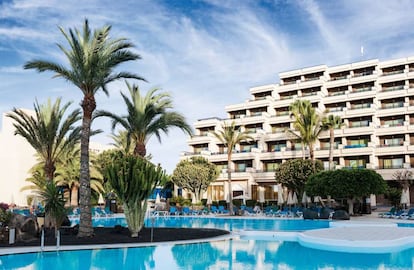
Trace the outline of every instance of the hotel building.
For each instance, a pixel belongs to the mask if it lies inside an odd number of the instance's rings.
[[[241,195],[258,200],[259,188],[264,188],[266,200],[277,199],[274,173],[275,169],[288,159],[302,158],[302,146],[289,139],[285,130],[292,127],[293,120],[289,114],[289,105],[297,99],[305,99],[310,101],[317,111],[340,116],[344,121],[344,127],[335,130],[334,162],[337,168],[353,167],[374,169],[383,176],[385,180],[393,180],[393,174],[398,170],[414,168],[414,56],[390,61],[371,60],[331,67],[323,65],[279,73],[280,83],[254,87],[250,89],[251,98],[243,103],[226,106],[227,119],[209,118],[198,120],[195,124],[195,134],[188,142],[190,150],[181,157],[203,156],[220,168],[221,174],[209,189],[214,200],[223,200],[227,187],[227,157],[224,146],[211,132],[220,130],[223,122],[235,121],[236,125],[249,132],[255,140],[237,145],[232,157],[232,185],[233,195]],[[329,131],[322,133],[315,147],[315,157],[323,162],[328,169],[329,143]]]

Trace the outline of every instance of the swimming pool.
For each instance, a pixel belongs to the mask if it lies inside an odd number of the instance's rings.
[[[164,270],[185,269],[241,269],[245,270],[254,269],[325,269],[329,270],[340,269],[362,269],[366,270],[375,269],[396,269],[403,270],[414,269],[413,256],[414,258],[414,249],[407,250],[402,252],[386,254],[361,254],[333,252],[306,248],[295,242],[286,242],[237,239],[233,240],[180,245],[164,244],[153,247],[110,249],[32,253],[18,255],[0,256],[0,269],[63,269],[67,270],[76,269],[160,269]]]
[[[149,247],[68,251],[33,253],[0,256],[0,269],[134,269],[244,269],[337,269],[414,269],[414,249],[409,249],[398,252],[377,254],[335,252],[304,247],[297,242],[276,240],[248,239],[236,236],[231,240],[218,240],[204,243],[182,244],[164,243]],[[255,218],[225,218],[203,217],[166,217],[146,220],[146,225],[151,227],[154,220],[154,226],[187,227],[203,227],[218,228],[236,231],[241,230],[298,230],[324,228],[330,225],[328,221],[320,221]],[[122,218],[116,221],[113,218],[111,222],[122,222]],[[107,223],[109,219],[101,218],[99,222],[103,220]]]
[[[291,231],[300,231],[314,229],[325,228],[329,228],[329,221],[325,220],[282,219],[268,218],[230,218],[220,217],[198,216],[169,216],[165,217],[147,218],[145,221],[145,227],[164,227],[187,228],[216,228],[230,231],[239,230],[244,230]],[[124,217],[106,217],[101,218],[93,218],[93,226],[112,227],[116,225],[127,226],[126,222]],[[71,219],[72,225],[78,224],[79,219]]]

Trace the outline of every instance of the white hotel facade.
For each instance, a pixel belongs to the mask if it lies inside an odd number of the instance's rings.
[[[285,129],[292,128],[292,120],[289,115],[288,107],[296,99],[308,99],[318,111],[341,116],[345,124],[343,128],[335,130],[334,162],[337,168],[357,167],[374,169],[387,180],[393,180],[394,171],[414,168],[414,56],[390,61],[371,60],[331,67],[323,65],[279,73],[280,83],[250,88],[251,99],[242,103],[226,106],[227,119],[211,118],[198,120],[195,124],[195,134],[188,142],[190,150],[183,154],[182,158],[187,158],[195,155],[204,157],[218,166],[222,172],[219,177],[209,188],[214,200],[223,200],[227,190],[226,180],[227,158],[223,144],[210,133],[220,130],[223,122],[235,121],[236,125],[252,134],[254,142],[238,144],[232,158],[232,189],[236,196],[242,192],[247,198],[258,199],[259,187],[264,188],[266,200],[276,200],[274,171],[279,165],[289,159],[302,158],[301,147],[288,139]],[[329,146],[329,132],[323,132],[315,146],[315,157],[328,166]]]

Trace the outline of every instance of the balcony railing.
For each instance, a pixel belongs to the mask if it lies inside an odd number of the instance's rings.
[[[345,145],[344,147],[345,149],[352,148],[358,148],[367,147],[367,144],[354,144],[350,145]]]
[[[402,85],[397,85],[399,86],[385,87],[382,88],[382,92],[386,92],[395,91],[403,90],[404,88],[404,86]]]
[[[404,168],[404,165],[402,164],[399,164],[395,165],[386,165],[378,166],[378,169],[400,169]]]
[[[373,73],[373,71],[363,71],[365,72],[354,73],[353,77],[358,77],[372,75]]]
[[[353,93],[357,93],[371,91],[372,89],[372,87],[365,87],[361,88],[353,88],[351,94]]]
[[[381,109],[391,109],[404,107],[404,102],[399,102],[397,103],[392,103],[382,104]],[[414,106],[414,103],[413,104]]]
[[[382,77],[383,76],[387,76],[391,75],[404,73],[404,69],[400,70],[397,70],[385,72],[383,71]]]
[[[350,122],[349,124],[349,128],[367,127],[369,127],[370,123],[369,121],[360,121],[356,122]]]
[[[345,91],[340,91],[336,92],[330,92],[329,91],[328,96],[334,96],[345,95],[346,94]]]

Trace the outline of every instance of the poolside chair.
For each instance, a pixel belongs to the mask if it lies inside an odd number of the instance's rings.
[[[174,206],[170,206],[169,215],[180,215],[180,213],[178,209]]]
[[[379,213],[378,216],[384,218],[388,218],[395,214],[396,213],[396,209],[397,208],[393,207],[387,212]]]
[[[390,218],[399,219],[405,214],[407,214],[407,211],[405,210],[400,210],[398,211],[394,214],[390,216]]]
[[[225,208],[223,205],[219,205],[218,210],[218,212],[222,214],[226,214],[230,212],[226,209]]]
[[[191,215],[192,213],[191,209],[188,207],[183,207],[182,210],[182,214],[185,215]]]
[[[401,219],[410,219],[414,218],[414,208],[410,208],[407,212],[402,213],[400,216]]]
[[[210,209],[210,212],[213,214],[218,214],[219,212],[218,208],[216,207],[218,206],[212,205]]]

